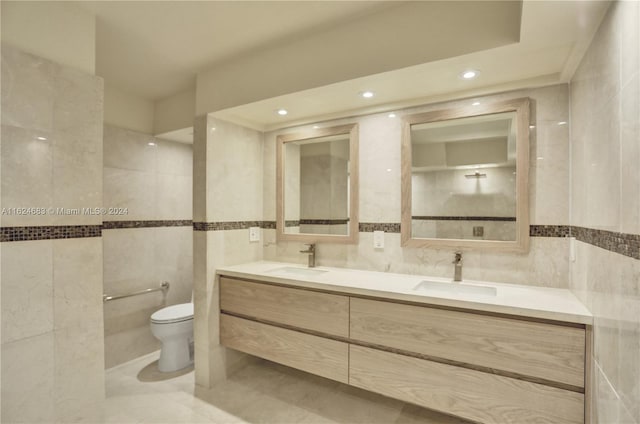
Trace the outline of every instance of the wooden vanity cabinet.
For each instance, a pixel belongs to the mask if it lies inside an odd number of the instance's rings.
[[[220,281],[220,335],[222,345],[289,366],[391,397],[481,423],[518,423],[578,424],[590,421],[585,416],[586,364],[589,360],[587,327],[579,324],[544,321],[519,317],[360,297],[232,278],[221,276]]]

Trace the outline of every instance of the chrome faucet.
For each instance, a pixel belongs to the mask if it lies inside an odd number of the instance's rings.
[[[461,282],[462,280],[462,253],[461,251],[457,251],[456,250],[454,259],[452,263],[454,264],[454,277],[453,281],[456,282]]]
[[[311,268],[315,267],[315,255],[316,251],[315,249],[316,247],[314,243],[306,245],[308,246],[307,250],[301,250],[300,253],[304,253],[308,254],[308,267]]]

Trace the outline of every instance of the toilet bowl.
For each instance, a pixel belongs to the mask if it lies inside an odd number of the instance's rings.
[[[182,369],[193,364],[193,303],[187,303],[170,306],[161,309],[152,314],[150,326],[152,334],[160,341],[162,345],[158,366],[159,371],[164,372],[170,372]]]

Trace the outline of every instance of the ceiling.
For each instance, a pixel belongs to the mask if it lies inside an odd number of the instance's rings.
[[[362,16],[394,6],[394,2],[370,1],[78,1],[78,5],[96,16],[96,73],[117,87],[149,100],[158,100],[193,87],[198,71],[252,51],[280,43],[292,37],[303,37]]]
[[[401,107],[454,98],[460,98],[517,88],[568,82],[609,5],[606,1],[554,1],[526,1],[522,2],[519,39],[499,44],[492,48],[480,45],[461,55],[469,37],[426,37],[409,44],[390,39],[385,47],[414,51],[417,55],[423,50],[450,50],[457,53],[422,60],[411,66],[386,66],[388,70],[249,103],[215,112],[218,117],[261,130],[268,130],[364,113],[395,110]],[[81,1],[79,5],[97,16],[96,72],[112,85],[143,98],[155,101],[194,87],[197,75],[202,72],[285,45],[337,31],[376,16],[391,16],[410,2],[397,1]],[[447,16],[444,23],[462,32],[481,16],[465,16],[463,9],[457,17]],[[187,141],[191,138],[190,128],[161,135],[166,138]],[[481,75],[470,81],[459,78],[459,73],[468,68],[479,70]],[[483,24],[476,34],[479,40],[491,36],[492,25]],[[357,95],[364,90],[373,90],[376,95],[369,100]],[[289,114],[283,117],[273,112],[280,107],[288,108]],[[427,7],[450,4],[456,2],[423,2]],[[425,28],[429,22],[436,14],[425,13]]]

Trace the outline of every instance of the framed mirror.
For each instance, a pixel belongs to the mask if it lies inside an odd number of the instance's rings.
[[[284,134],[277,136],[276,165],[276,220],[277,240],[298,241],[305,243],[327,242],[336,243],[356,243],[358,235],[358,124],[349,124],[294,134]]]
[[[529,99],[523,98],[504,102],[423,113],[408,116],[403,119],[402,152],[402,206],[401,237],[403,246],[465,249],[472,248],[528,252],[529,240],[528,175],[529,171]]]

